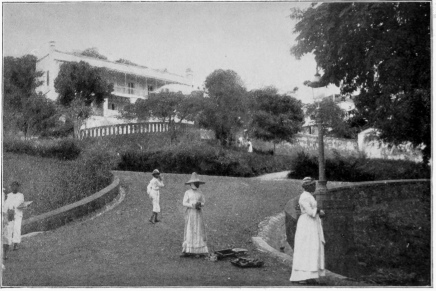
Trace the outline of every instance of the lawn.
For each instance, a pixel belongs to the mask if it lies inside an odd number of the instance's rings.
[[[180,258],[184,224],[184,209],[182,202],[184,191],[188,188],[183,184],[191,176],[184,174],[164,174],[167,186],[161,193],[162,221],[154,226],[148,222],[151,211],[151,202],[144,191],[151,175],[135,172],[117,172],[128,192],[124,202],[114,209],[90,221],[68,225],[53,231],[25,239],[22,250],[12,253],[6,265],[3,280],[4,286],[292,286],[289,280],[291,268],[266,254],[258,252],[251,243],[251,237],[257,234],[258,224],[268,216],[281,212],[287,201],[302,192],[298,181],[264,181],[256,179],[206,176],[201,176],[207,183],[201,187],[206,197],[206,204],[204,211],[210,251],[233,247],[248,248],[250,256],[264,260],[265,267],[257,269],[240,269],[231,265],[228,260],[215,262],[191,258]]]
[[[108,183],[107,179],[103,177],[95,178],[95,169],[86,168],[80,161],[63,161],[53,158],[44,158],[20,154],[4,153],[3,158],[3,187],[6,188],[6,193],[9,193],[9,186],[11,182],[15,180],[21,183],[21,191],[24,195],[26,201],[33,201],[29,209],[24,212],[24,219],[55,209],[67,204],[77,201],[90,195],[105,187]]]

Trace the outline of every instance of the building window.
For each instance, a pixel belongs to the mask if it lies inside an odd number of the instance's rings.
[[[128,94],[134,94],[134,83],[128,83]]]
[[[49,71],[47,71],[47,86],[49,86]]]
[[[116,106],[115,107],[115,103],[108,103],[108,109],[113,110],[115,110]]]

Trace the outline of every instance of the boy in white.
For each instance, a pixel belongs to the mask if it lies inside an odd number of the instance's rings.
[[[12,192],[8,194],[4,206],[4,211],[8,213],[7,216],[8,216],[6,242],[3,246],[5,254],[8,250],[10,245],[14,245],[13,250],[17,250],[20,242],[21,244],[21,226],[23,214],[24,205],[24,195],[18,191],[20,186],[20,184],[16,181],[11,184],[11,188]]]
[[[152,173],[153,177],[147,187],[147,192],[151,199],[152,199],[153,207],[153,213],[149,221],[154,224],[155,223],[161,221],[157,219],[158,213],[160,213],[160,201],[159,203],[160,197],[160,188],[164,187],[163,179],[160,175],[160,173],[156,168]]]

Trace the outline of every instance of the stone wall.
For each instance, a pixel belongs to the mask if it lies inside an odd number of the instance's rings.
[[[354,237],[354,233],[359,230],[354,229],[354,212],[361,207],[366,207],[385,202],[397,200],[414,199],[419,199],[424,196],[431,196],[431,181],[426,179],[419,180],[405,180],[372,182],[356,183],[352,185],[330,189],[328,193],[316,195],[316,199],[318,203],[318,207],[326,211],[326,216],[323,220],[323,225],[326,242],[325,248],[326,264],[326,268],[337,273],[348,276],[352,276],[354,272],[359,273],[360,271],[355,256]],[[296,207],[299,197],[289,200],[285,208],[285,212],[287,241],[292,247],[299,213]]]
[[[318,136],[314,135],[304,134],[297,134],[293,143],[285,142],[280,143],[276,145],[276,155],[289,155],[297,151],[303,150],[307,152],[318,152]],[[332,150],[336,150],[345,155],[354,155],[358,153],[358,147],[357,140],[351,139],[345,139],[328,137],[324,137],[325,148],[327,151]],[[253,147],[265,151],[272,150],[274,146],[272,142],[267,142],[259,140],[253,140]]]

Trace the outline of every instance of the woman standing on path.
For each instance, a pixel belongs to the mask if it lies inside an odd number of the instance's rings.
[[[153,208],[153,213],[149,221],[152,223],[160,222],[161,221],[157,219],[158,213],[160,213],[160,188],[164,187],[163,179],[160,174],[159,170],[155,169],[152,173],[153,177],[147,187],[147,192],[152,200]]]
[[[188,256],[192,254],[199,255],[203,255],[208,253],[208,247],[207,249],[205,226],[202,214],[202,209],[205,203],[205,199],[203,194],[199,188],[201,184],[205,184],[198,177],[194,171],[189,181],[184,184],[190,185],[191,189],[187,190],[184,195],[183,206],[187,207],[185,214],[185,219],[184,240],[182,246],[182,257]]]
[[[325,276],[324,257],[324,246],[325,242],[323,232],[320,216],[324,216],[324,211],[318,209],[316,200],[312,194],[316,189],[316,181],[309,177],[303,179],[302,187],[305,191],[300,195],[299,204],[301,210],[301,214],[298,220],[295,238],[292,272],[290,279],[290,281],[299,281],[302,283],[310,283],[321,276]]]

